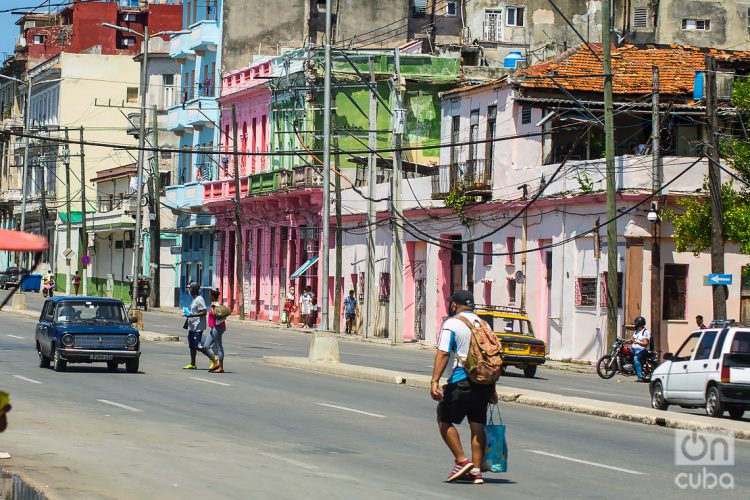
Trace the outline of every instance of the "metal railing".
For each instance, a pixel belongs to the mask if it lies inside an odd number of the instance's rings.
[[[481,159],[477,159],[463,162],[446,165],[440,165],[437,171],[432,178],[432,194],[433,198],[441,198],[453,191],[459,191],[471,195],[483,196],[491,195],[492,189],[492,163]]]

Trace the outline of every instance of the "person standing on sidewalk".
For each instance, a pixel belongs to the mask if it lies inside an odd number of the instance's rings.
[[[314,297],[311,291],[311,287],[307,286],[304,292],[300,298],[300,321],[302,324],[303,328],[309,328],[309,323],[308,318],[312,310],[312,302]]]
[[[224,353],[222,337],[226,329],[226,317],[219,314],[219,306],[221,305],[219,301],[220,293],[218,289],[210,290],[210,298],[211,304],[208,313],[208,326],[210,330],[206,342],[205,347],[212,362],[213,366],[209,368],[209,372],[218,373],[224,373],[223,363],[224,359]]]
[[[475,384],[470,380],[461,360],[466,358],[469,352],[472,332],[466,324],[455,316],[462,315],[471,322],[478,321],[479,317],[473,313],[474,305],[473,295],[468,290],[458,290],[449,297],[449,318],[444,321],[439,334],[430,391],[431,397],[438,402],[437,409],[438,426],[442,438],[454,456],[455,462],[447,480],[477,484],[484,484],[480,469],[485,449],[485,437],[484,426],[487,420],[488,403],[497,401],[494,384]],[[471,460],[465,456],[456,425],[461,423],[464,418],[468,419],[471,432]],[[448,365],[452,366],[452,372],[445,386],[440,387],[440,378]]]
[[[293,316],[296,309],[295,296],[295,290],[294,285],[290,284],[284,304],[284,308],[283,309],[286,314],[286,324],[287,328],[291,327]]]
[[[345,333],[350,334],[354,333],[353,331],[353,327],[356,316],[356,311],[357,301],[354,290],[350,290],[349,294],[344,300],[345,327]]]
[[[74,290],[74,295],[78,295],[79,294],[79,290],[81,279],[81,278],[78,271],[75,271],[75,273],[72,279],[73,286]]]
[[[213,360],[208,351],[203,345],[202,340],[203,332],[205,331],[207,323],[206,319],[207,313],[206,303],[200,293],[200,285],[196,282],[191,282],[188,287],[189,293],[193,298],[189,310],[189,314],[186,315],[188,327],[188,342],[190,354],[190,363],[184,366],[183,369],[197,369],[196,364],[196,354],[199,350],[210,359],[213,367]]]

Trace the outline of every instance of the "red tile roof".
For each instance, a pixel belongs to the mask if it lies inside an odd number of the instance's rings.
[[[626,45],[612,50],[613,86],[613,94],[646,94],[652,91],[652,68],[655,64],[660,70],[660,89],[662,93],[671,95],[692,94],[695,74],[705,68],[705,54],[710,53],[716,56],[717,62],[730,61],[750,63],[750,51],[730,51],[683,46],[642,46]],[[516,72],[513,76],[522,80],[519,85],[524,89],[558,89],[552,80],[544,77],[554,75],[557,82],[571,92],[603,92],[603,70],[603,66],[586,47],[581,46],[550,60]],[[592,44],[592,49],[602,58],[601,44]],[[581,76],[596,75],[589,78]]]

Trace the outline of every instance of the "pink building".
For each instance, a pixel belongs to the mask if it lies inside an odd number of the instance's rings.
[[[261,58],[251,65],[224,75],[220,103],[221,111],[221,148],[226,152],[222,155],[219,181],[205,183],[204,209],[216,217],[217,262],[216,281],[222,292],[222,301],[237,313],[239,309],[240,285],[244,293],[244,309],[248,318],[279,321],[291,275],[305,263],[316,260],[319,250],[318,229],[322,198],[320,189],[305,181],[306,176],[273,163],[269,154],[272,142],[271,91],[268,86],[272,72],[272,58]],[[236,265],[236,226],[234,212],[235,193],[234,172],[234,128],[232,123],[233,107],[236,115],[239,164],[242,223],[242,254],[244,273],[240,277]],[[305,271],[293,278],[297,291],[310,284],[317,291],[316,266],[309,264]]]

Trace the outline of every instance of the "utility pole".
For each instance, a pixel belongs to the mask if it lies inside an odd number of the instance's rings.
[[[528,224],[528,210],[524,210],[523,214],[522,231],[522,243],[521,266],[523,277],[521,293],[521,300],[520,307],[521,311],[526,311],[527,283],[527,242],[528,234],[527,236]],[[527,191],[528,187],[525,183],[522,187],[524,193],[523,200],[527,200]]]
[[[146,102],[148,86],[147,76],[147,72],[149,45],[149,34],[148,25],[144,25],[144,29],[142,46],[143,48],[143,57],[141,65],[140,88],[139,145],[137,170],[136,207],[136,217],[134,251],[132,282],[132,296],[131,307],[137,308],[139,288],[139,277],[141,273],[142,256],[141,252],[142,236],[141,238],[142,224],[143,175],[145,156],[146,112]]]
[[[718,126],[716,82],[716,62],[713,56],[707,55],[705,59],[706,120],[705,132],[708,143],[709,175],[709,182],[711,205],[711,273],[724,274],[724,241],[723,212],[721,194],[721,182],[718,143]],[[727,311],[726,307],[727,289],[725,285],[713,285],[713,315],[715,320],[722,320],[727,319]]]
[[[21,214],[20,231],[25,231],[27,202],[28,194],[28,164],[30,143],[31,123],[30,112],[31,114],[32,78],[27,71],[27,88],[26,107],[24,115],[24,132],[26,135],[24,153],[24,159],[22,173],[22,203]],[[22,253],[24,262],[28,253]],[[18,292],[23,294],[23,290],[19,285]],[[26,267],[25,265],[20,267]]]
[[[342,250],[343,244],[341,202],[341,180],[340,175],[336,174],[334,178],[335,200],[335,217],[336,221],[335,236],[336,247],[335,252],[335,277],[334,308],[333,329],[336,333],[340,333],[342,290],[343,287],[342,278],[343,271],[342,266]],[[340,172],[341,167],[337,135],[333,138],[336,151],[336,169]],[[335,113],[331,113],[335,116]]]
[[[401,150],[406,118],[405,111],[402,107],[400,64],[400,51],[397,47],[394,51],[394,64],[395,68],[394,87],[395,106],[393,117],[394,156],[393,161],[393,174],[391,180],[391,209],[392,239],[390,277],[390,297],[389,334],[392,344],[403,342],[403,272],[404,268],[403,257],[403,231],[399,218],[402,213],[402,154]]]
[[[376,164],[377,134],[377,119],[378,105],[376,92],[377,88],[375,78],[373,58],[369,57],[369,80],[371,87],[369,106],[369,132],[368,147],[370,151],[368,156],[367,185],[368,198],[367,203],[367,238],[366,261],[365,295],[364,300],[365,304],[365,325],[364,338],[374,336],[375,311],[377,306],[377,295],[375,291],[375,261],[376,217],[374,198],[376,194]]]
[[[67,270],[66,271],[66,295],[70,295],[71,291],[71,254],[67,251],[71,249],[71,200],[70,177],[70,153],[68,144],[69,134],[68,128],[66,126],[64,133],[65,141],[62,152],[63,162],[65,166],[66,200],[66,217],[67,221],[66,228],[66,248],[65,253]]]
[[[245,320],[244,303],[244,274],[242,248],[242,228],[240,194],[239,158],[238,149],[238,136],[236,110],[236,104],[232,104],[233,142],[233,155],[234,159],[233,163],[235,195],[235,222],[236,226],[235,243],[235,256],[237,277],[235,281],[238,289],[237,300],[238,304],[239,320]]]
[[[618,257],[616,213],[616,195],[615,162],[615,149],[613,103],[611,47],[611,27],[612,21],[611,2],[605,0],[602,4],[602,16],[601,21],[604,76],[604,109],[606,176],[607,232],[607,254],[608,258],[607,287],[607,333],[608,345],[615,341],[617,337],[618,297],[617,261]]]
[[[80,146],[80,171],[81,193],[81,225],[82,256],[88,255],[88,239],[86,219],[85,164],[84,141],[84,129],[82,125],[79,130],[80,136],[79,142]],[[83,295],[88,296],[88,270],[86,265],[82,265],[82,275]]]
[[[652,225],[651,276],[651,331],[654,341],[655,351],[661,351],[662,292],[661,285],[661,233],[660,220],[658,216]],[[652,193],[656,196],[652,199],[656,200],[660,198],[657,194],[661,191],[662,181],[660,146],[660,91],[659,70],[658,66],[653,66],[652,73],[652,134],[651,139],[652,161]],[[662,206],[656,206],[660,210]]]
[[[331,0],[326,0],[325,39],[324,53],[325,57],[324,70],[324,110],[323,165],[322,236],[320,261],[321,265],[321,314],[320,331],[327,331],[329,327],[329,245],[330,223],[330,155],[331,133],[331,12],[332,4]]]
[[[152,181],[149,185],[149,197],[152,203],[152,212],[150,218],[150,262],[153,270],[153,274],[150,299],[151,303],[151,307],[156,308],[160,307],[160,274],[161,270],[160,263],[160,185],[159,152],[154,150],[153,154],[152,171]],[[152,143],[154,147],[158,148],[158,120],[157,107],[155,104],[152,109],[153,118],[152,125]]]

